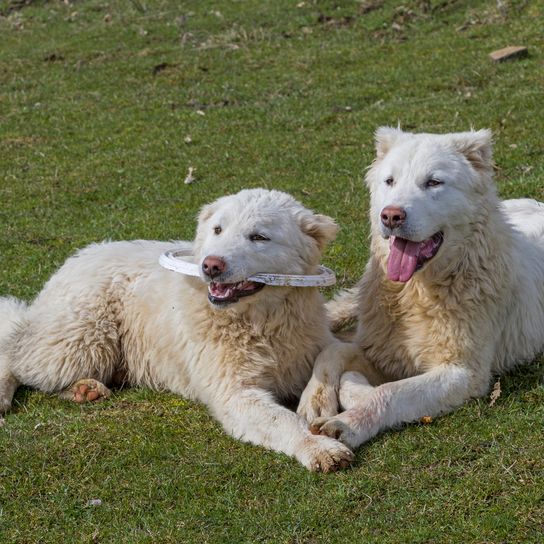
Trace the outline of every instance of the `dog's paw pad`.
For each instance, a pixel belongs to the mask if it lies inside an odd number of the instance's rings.
[[[111,397],[111,392],[105,385],[98,381],[93,379],[83,379],[78,381],[60,394],[60,398],[78,403],[95,402]]]

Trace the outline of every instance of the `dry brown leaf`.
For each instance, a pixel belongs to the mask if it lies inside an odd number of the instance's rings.
[[[493,387],[493,389],[490,395],[490,399],[489,406],[493,406],[498,398],[500,397],[502,391],[501,390],[500,379],[498,379],[495,383]]]

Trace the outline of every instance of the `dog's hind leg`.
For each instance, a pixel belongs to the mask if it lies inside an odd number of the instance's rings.
[[[44,307],[30,308],[26,324],[12,337],[11,356],[11,370],[20,383],[48,393],[62,392],[62,397],[81,402],[109,396],[109,390],[102,384],[110,384],[115,373],[121,363],[121,351],[119,334],[115,316],[103,299],[78,306],[71,306],[66,304]],[[78,383],[79,380],[92,380],[85,383]]]

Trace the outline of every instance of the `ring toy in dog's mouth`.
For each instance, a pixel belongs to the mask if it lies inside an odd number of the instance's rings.
[[[232,284],[218,284],[210,283],[210,295],[214,297],[212,285],[223,286],[219,289],[227,289],[231,288],[236,290],[236,296],[246,296],[255,292],[265,285],[301,287],[324,287],[334,285],[336,281],[335,273],[328,268],[321,265],[318,268],[318,274],[314,275],[281,274],[269,273],[263,273],[255,274],[238,283]],[[192,257],[190,251],[186,250],[170,250],[161,255],[159,259],[159,264],[165,268],[183,274],[191,276],[199,277],[199,265],[186,259]],[[253,285],[254,283],[263,284],[259,287]],[[216,292],[220,296],[220,290]]]

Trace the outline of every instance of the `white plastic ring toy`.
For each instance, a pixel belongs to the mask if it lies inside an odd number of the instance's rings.
[[[276,286],[311,287],[324,287],[334,285],[336,281],[335,273],[327,267],[320,265],[318,268],[318,274],[314,275],[279,274],[271,273],[260,273],[247,278],[247,280]],[[199,266],[195,263],[185,259],[187,257],[192,257],[191,253],[186,250],[170,250],[161,255],[159,259],[159,264],[165,268],[183,274],[191,276],[199,277]]]

